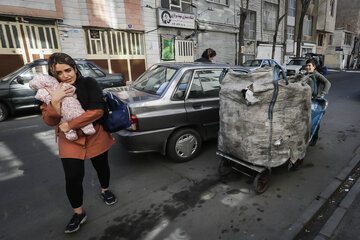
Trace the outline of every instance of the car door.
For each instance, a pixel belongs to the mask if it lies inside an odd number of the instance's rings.
[[[219,80],[221,76],[223,69],[206,69],[202,70],[196,70],[194,73],[190,88],[187,94],[185,102],[185,107],[187,114],[187,119],[190,124],[199,125],[203,128],[206,138],[216,137],[219,127],[219,96],[220,84]]]
[[[10,86],[10,97],[13,105],[15,109],[21,109],[26,108],[33,107],[37,106],[35,98],[36,91],[29,87],[29,81],[38,73],[47,73],[47,64],[36,64],[29,66],[29,68],[17,76],[11,81]]]

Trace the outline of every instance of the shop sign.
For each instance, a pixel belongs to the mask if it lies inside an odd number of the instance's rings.
[[[158,9],[158,25],[160,26],[173,27],[177,28],[194,29],[195,27],[195,16],[192,14],[183,13],[166,10]]]

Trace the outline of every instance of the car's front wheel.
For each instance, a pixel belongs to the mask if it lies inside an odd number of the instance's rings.
[[[0,103],[0,122],[3,121],[7,119],[9,115],[9,111],[7,107],[2,103]]]
[[[168,142],[167,149],[167,154],[171,157],[173,161],[178,162],[185,162],[190,160],[197,156],[200,151],[202,144],[202,140],[200,134],[196,130],[189,128],[185,128],[179,130],[172,134]]]

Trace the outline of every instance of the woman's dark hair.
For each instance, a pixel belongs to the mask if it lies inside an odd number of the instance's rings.
[[[49,57],[48,62],[48,74],[56,78],[57,74],[56,73],[56,67],[55,69],[56,64],[66,64],[70,66],[74,69],[76,70],[76,77],[78,78],[82,76],[80,71],[78,70],[75,62],[73,58],[68,55],[64,53],[54,53]]]
[[[216,56],[216,54],[215,50],[214,50],[210,48],[207,49],[203,52],[202,57],[208,59],[211,57],[212,58]]]

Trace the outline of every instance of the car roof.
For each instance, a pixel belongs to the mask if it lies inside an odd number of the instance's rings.
[[[74,58],[74,61],[77,62],[81,62],[92,61],[87,59],[81,58]],[[33,61],[33,63],[47,63],[48,61],[48,59],[40,59]]]
[[[153,64],[156,65],[165,66],[173,68],[181,69],[182,68],[233,68],[242,69],[248,71],[248,69],[242,66],[237,65],[223,64],[208,63],[198,62],[169,62],[167,63],[163,63]]]

